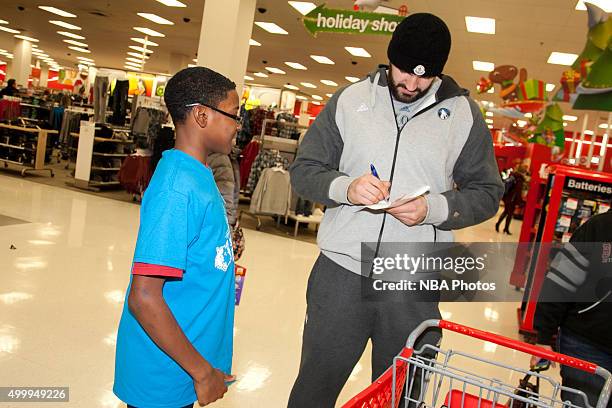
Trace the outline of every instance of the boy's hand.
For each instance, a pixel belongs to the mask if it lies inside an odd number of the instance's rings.
[[[194,380],[194,385],[199,405],[201,406],[205,406],[222,398],[228,390],[226,383],[226,381],[232,381],[234,377],[225,375],[224,373],[212,367],[212,370],[202,377]]]
[[[347,197],[350,203],[354,205],[370,205],[375,204],[383,200],[388,199],[389,196],[390,182],[380,180],[371,174],[367,173],[353,181],[348,188]]]

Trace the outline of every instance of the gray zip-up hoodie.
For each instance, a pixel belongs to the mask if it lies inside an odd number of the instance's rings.
[[[387,67],[382,66],[362,80],[346,87],[334,94],[307,132],[291,169],[292,186],[299,195],[328,206],[318,234],[318,244],[324,254],[342,267],[359,274],[362,268],[361,242],[384,242],[416,242],[453,241],[452,230],[463,228],[483,222],[495,214],[504,190],[495,159],[490,133],[477,105],[469,96],[469,92],[459,87],[451,77],[442,76],[440,86],[431,91],[418,106],[419,110],[402,128],[398,128],[387,82]],[[350,204],[347,198],[347,190],[352,181],[370,171],[370,163],[375,165],[381,179],[389,181],[397,142],[396,162],[392,181],[391,200],[425,185],[432,187],[427,197],[428,213],[422,224],[410,228],[390,215]]]

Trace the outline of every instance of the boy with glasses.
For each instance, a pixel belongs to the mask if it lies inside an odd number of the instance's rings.
[[[236,114],[239,102],[234,83],[220,74],[203,67],[183,69],[168,81],[164,99],[176,127],[176,147],[165,152],[144,195],[141,210],[141,221],[124,309],[118,331],[114,391],[117,396],[131,407],[148,408],[152,407],[167,408],[192,407],[196,399],[203,406],[220,399],[227,391],[227,384],[235,379],[231,375],[235,292],[232,245],[223,200],[217,188],[211,171],[205,164],[209,153],[230,153],[233,139],[238,127]]]

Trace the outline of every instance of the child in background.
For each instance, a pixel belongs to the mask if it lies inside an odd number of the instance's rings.
[[[140,227],[133,262],[132,274],[118,331],[114,391],[116,395],[130,407],[145,408],[168,408],[191,407],[196,400],[203,406],[222,398],[227,391],[227,384],[233,381],[231,374],[235,294],[233,253],[229,227],[222,198],[215,184],[212,172],[205,164],[209,153],[229,154],[238,126],[238,96],[233,82],[210,69],[197,67],[182,70],[169,80],[165,92],[164,99],[176,127],[176,148],[164,152],[142,201]]]

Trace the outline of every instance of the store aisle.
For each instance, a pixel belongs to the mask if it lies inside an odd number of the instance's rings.
[[[112,393],[114,350],[117,324],[122,307],[137,230],[139,206],[0,175],[0,215],[26,222],[0,224],[0,384],[28,386],[70,386],[71,403],[64,406],[113,408],[121,405]],[[246,230],[247,251],[240,263],[248,268],[243,300],[236,313],[234,373],[239,377],[226,398],[214,407],[283,407],[298,368],[302,326],[305,309],[305,288],[309,271],[317,255],[316,245],[254,231]],[[443,304],[444,318],[517,338],[515,318],[516,304]],[[464,341],[457,336],[447,335],[445,345],[501,361],[527,364],[528,357],[492,345]],[[521,222],[513,223],[514,237],[494,233],[494,220],[460,233],[458,239],[480,241],[516,239]],[[340,398],[342,402],[369,384],[369,358],[363,357]],[[516,384],[518,379],[503,372],[485,373]]]

